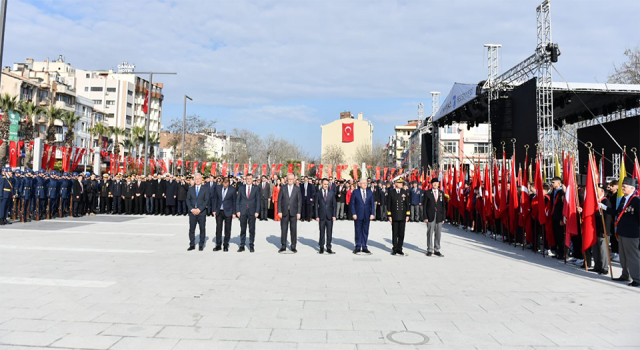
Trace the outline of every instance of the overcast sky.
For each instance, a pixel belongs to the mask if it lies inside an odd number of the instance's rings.
[[[182,100],[184,93],[194,97],[187,110],[217,121],[219,130],[245,128],[262,135],[272,133],[292,139],[313,156],[320,155],[321,125],[337,119],[341,111],[363,112],[374,124],[374,139],[386,142],[394,127],[416,117],[418,103],[425,103],[425,116],[431,112],[430,91],[441,91],[443,101],[454,82],[475,83],[486,78],[483,43],[503,44],[501,71],[508,69],[534,52],[536,41],[536,7],[541,0],[496,1],[356,0],[227,1],[191,0],[9,0],[3,66],[22,61],[27,57],[39,60],[56,58],[61,54],[78,69],[114,69],[122,60],[135,64],[138,71],[176,71],[176,77],[157,77],[157,81],[165,83],[164,124],[173,118],[182,116]],[[604,82],[615,64],[624,60],[623,50],[640,45],[640,0],[553,0],[551,7],[553,41],[559,43],[562,54],[556,67],[567,80],[577,82]]]

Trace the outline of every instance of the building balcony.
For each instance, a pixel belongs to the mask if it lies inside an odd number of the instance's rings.
[[[66,102],[60,101],[56,101],[54,105],[54,106],[63,110],[68,111],[75,112],[75,108],[73,105],[65,103]]]
[[[76,96],[76,94],[75,89],[63,84],[58,84],[57,83],[56,88],[57,93],[70,95],[75,96]]]

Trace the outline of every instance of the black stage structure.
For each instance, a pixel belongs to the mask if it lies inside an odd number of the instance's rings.
[[[580,170],[586,169],[587,149],[583,142],[591,142],[595,151],[599,153],[603,147],[606,154],[618,153],[622,152],[603,128],[607,129],[620,145],[627,146],[627,152],[633,147],[640,149],[640,85],[553,82],[553,117],[556,136],[559,140],[563,123],[572,124],[578,123],[578,147]],[[535,145],[538,141],[537,128],[536,79],[533,78],[509,91],[501,91],[498,99],[492,100],[490,108],[487,104],[487,93],[481,89],[485,82],[481,81],[473,91],[462,92],[455,86],[445,100],[441,109],[434,117],[432,122],[434,128],[457,123],[467,123],[468,128],[488,121],[488,110],[491,110],[491,145],[496,149],[498,158],[502,157],[502,142],[506,142],[505,152],[508,159],[513,154],[511,139],[516,139],[516,162],[521,165],[525,159],[524,145],[529,144],[529,159],[535,156]],[[422,152],[423,163],[428,159],[428,165],[432,165],[432,159],[437,161],[436,150],[427,139],[423,139],[423,145],[427,143],[429,147],[423,146]],[[455,105],[461,99],[456,94],[473,94],[464,99],[463,104]],[[604,171],[611,175],[611,163]],[[438,145],[439,140],[432,144]],[[589,126],[596,123],[603,124]]]

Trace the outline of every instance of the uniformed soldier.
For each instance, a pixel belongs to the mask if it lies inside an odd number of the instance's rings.
[[[7,220],[7,215],[9,202],[12,200],[12,186],[7,176],[7,169],[2,167],[2,175],[0,178],[0,191],[2,192],[0,195],[0,225],[11,224],[11,222]]]
[[[109,175],[105,173],[99,183],[100,203],[100,214],[111,213],[111,198],[110,194],[111,190],[111,182],[109,178]]]
[[[35,205],[37,205],[37,210],[38,219],[41,220],[46,216],[47,205],[47,194],[46,187],[48,183],[48,180],[45,175],[45,171],[42,169],[40,169],[36,178],[35,185]]]
[[[403,178],[398,178],[395,182],[395,189],[388,192],[387,211],[388,219],[392,226],[392,237],[393,247],[391,255],[404,255],[403,250],[402,252],[405,232],[405,226],[409,219],[410,210],[407,190],[403,188],[404,182]]]
[[[69,208],[71,195],[71,187],[68,181],[69,176],[69,172],[63,172],[62,177],[60,181],[60,195],[62,206],[61,210],[62,212],[62,216],[64,217],[68,216],[69,212]]]
[[[20,169],[16,169],[14,173],[15,175],[15,184],[14,193],[15,203],[13,209],[15,212],[15,216],[17,220],[20,220],[20,215],[24,214],[21,210],[22,206],[22,188],[24,185],[24,177],[23,173]]]
[[[86,191],[87,196],[86,207],[85,209],[87,214],[94,216],[96,209],[98,205],[98,198],[99,190],[98,192],[99,185],[95,174],[91,174],[87,172],[89,178]]]
[[[115,181],[112,182],[110,192],[109,194],[113,201],[113,215],[122,214],[122,207],[123,185],[121,178],[121,174],[117,174]]]
[[[6,171],[7,175],[7,180],[8,178],[11,188],[11,197],[8,204],[8,208],[7,208],[5,217],[7,218],[11,218],[13,212],[14,200],[16,197],[16,179],[14,175],[14,171],[11,167],[7,167]]]
[[[132,205],[135,195],[135,189],[134,185],[131,180],[131,177],[128,176],[126,179],[126,183],[124,186],[123,193],[123,197],[125,205],[125,215],[128,215],[133,214],[133,209]]]
[[[31,204],[33,196],[33,181],[32,172],[30,169],[26,169],[21,190],[21,208],[22,216],[25,222],[30,222],[33,215]]]
[[[58,177],[56,171],[51,171],[50,175],[50,179],[47,185],[46,190],[48,202],[48,208],[47,208],[50,218],[54,218],[57,214],[59,193],[58,192],[58,188],[59,182]]]

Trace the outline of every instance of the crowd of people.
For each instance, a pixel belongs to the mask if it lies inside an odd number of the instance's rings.
[[[596,220],[597,242],[583,253],[581,235],[570,236],[570,244],[566,244],[564,206],[566,185],[558,176],[543,185],[545,215],[550,219],[544,226],[540,218],[536,185],[518,186],[517,199],[520,208],[526,199],[533,220],[525,224],[520,217],[517,225],[506,215],[499,215],[498,203],[490,205],[496,212],[488,215],[486,201],[502,191],[500,182],[490,189],[463,182],[462,187],[450,186],[440,191],[438,177],[423,181],[377,181],[364,177],[359,181],[329,178],[319,179],[291,174],[283,177],[255,176],[251,174],[232,176],[175,176],[171,174],[141,176],[105,175],[99,176],[89,173],[63,173],[2,168],[0,211],[0,225],[59,218],[101,214],[118,215],[190,215],[190,250],[195,249],[195,226],[201,222],[201,239],[205,237],[203,217],[216,217],[216,250],[228,251],[232,219],[239,218],[241,228],[241,251],[245,250],[247,225],[249,230],[249,250],[254,252],[255,220],[273,220],[281,222],[282,246],[279,252],[285,252],[287,243],[287,230],[291,235],[291,251],[296,252],[297,221],[320,223],[319,252],[332,254],[332,222],[339,220],[353,220],[356,239],[354,253],[370,253],[367,246],[369,221],[390,221],[392,225],[393,246],[392,255],[403,255],[404,222],[427,222],[427,255],[440,256],[440,232],[442,223],[446,221],[454,225],[528,248],[559,259],[566,259],[570,255],[569,263],[589,267],[592,272],[606,275],[609,271],[609,252],[612,261],[621,263],[623,270],[620,280],[631,281],[630,285],[640,286],[640,206],[635,178],[626,178],[623,185],[614,180],[597,188],[602,216]],[[615,198],[621,184],[625,194],[622,204]],[[584,198],[584,187],[578,187],[578,198]],[[206,198],[200,198],[200,188],[205,189]],[[510,195],[504,202],[511,205]],[[450,196],[457,196],[455,204]],[[201,250],[205,242],[198,242]]]

